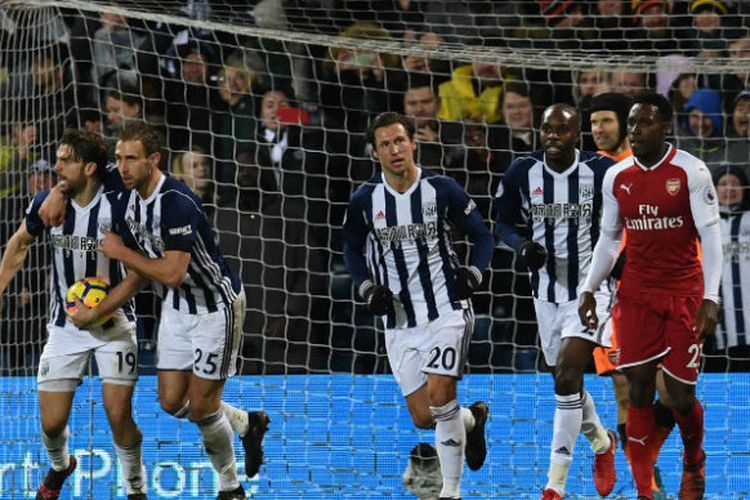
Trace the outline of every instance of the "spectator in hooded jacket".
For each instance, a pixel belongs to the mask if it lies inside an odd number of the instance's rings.
[[[718,91],[706,88],[695,90],[685,106],[683,114],[680,118],[687,137],[677,137],[679,147],[683,149],[704,161],[712,172],[718,165],[726,161],[726,142],[724,138],[724,122],[722,110],[721,97]]]
[[[460,66],[453,72],[450,80],[441,84],[439,88],[439,94],[441,105],[438,115],[440,119],[459,121],[465,119],[492,124],[502,121],[502,112],[501,108],[504,76],[502,67],[500,63],[475,61],[468,65]]]

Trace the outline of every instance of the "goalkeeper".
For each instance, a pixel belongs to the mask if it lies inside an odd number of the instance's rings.
[[[453,179],[424,171],[414,161],[416,145],[414,120],[389,111],[379,115],[368,125],[367,138],[382,169],[355,192],[349,205],[343,229],[345,263],[369,311],[375,315],[384,317],[387,355],[395,377],[400,386],[415,425],[420,428],[435,428],[435,440],[443,478],[440,498],[459,498],[464,455],[469,468],[476,470],[482,466],[486,457],[484,429],[488,413],[488,406],[480,400],[467,409],[457,402],[456,384],[462,376],[473,328],[473,313],[470,298],[482,281],[482,271],[488,266],[493,250],[492,237],[474,203]],[[470,267],[460,267],[450,239],[451,227],[465,233],[474,245]]]

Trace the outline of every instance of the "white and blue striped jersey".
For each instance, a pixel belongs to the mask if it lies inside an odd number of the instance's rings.
[[[141,252],[148,257],[155,259],[163,258],[167,250],[187,251],[191,256],[185,280],[179,288],[171,288],[161,285],[163,303],[186,314],[199,314],[216,311],[231,305],[241,292],[240,277],[228,267],[218,246],[213,228],[204,211],[201,202],[185,184],[162,174],[154,192],[144,200],[136,190],[124,191],[127,203],[122,226],[116,226],[126,245]]]
[[[447,311],[469,307],[467,301],[456,300],[454,294],[454,274],[459,265],[457,256],[453,248],[450,231],[456,229],[466,235],[473,244],[471,264],[481,271],[486,269],[490,261],[494,245],[491,235],[473,201],[453,179],[419,169],[418,178],[406,192],[400,194],[385,182],[380,172],[356,190],[350,202],[343,228],[343,243],[345,263],[358,289],[366,280],[390,288],[397,302],[396,313],[387,315],[386,328],[411,328],[434,320]]]
[[[68,198],[63,225],[55,227],[46,227],[39,217],[39,208],[48,195],[48,189],[35,197],[27,210],[26,221],[27,231],[37,238],[47,230],[52,250],[52,268],[51,285],[50,324],[68,329],[79,330],[76,326],[67,319],[64,308],[68,288],[78,280],[88,277],[99,277],[114,287],[124,278],[124,269],[120,262],[110,259],[97,250],[103,237],[102,230],[109,230],[112,226],[112,222],[124,208],[124,197],[113,192],[105,193],[102,186],[90,203],[83,208],[74,201]],[[128,302],[121,307],[128,321],[135,321],[132,302]],[[114,315],[114,321],[123,321],[122,315]],[[112,324],[105,323],[105,328]]]
[[[720,292],[722,297],[723,311],[722,321],[718,324],[715,340],[717,349],[742,345],[749,345],[748,330],[750,323],[750,210],[741,213],[721,218],[720,223],[724,257]]]
[[[615,163],[611,159],[593,152],[576,150],[575,160],[571,166],[562,172],[556,172],[545,164],[543,151],[537,151],[527,156],[516,159],[505,173],[496,195],[496,232],[499,239],[515,249],[525,240],[532,240],[545,247],[548,257],[545,267],[530,272],[531,287],[536,298],[555,303],[562,303],[578,299],[578,289],[583,283],[591,261],[594,247],[599,235],[602,203],[602,181],[606,170]],[[526,230],[522,234],[517,227],[521,223]]]

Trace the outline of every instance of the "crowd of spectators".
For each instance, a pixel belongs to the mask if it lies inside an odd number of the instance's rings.
[[[243,356],[247,374],[338,370],[368,372],[385,370],[383,342],[373,319],[357,307],[341,261],[340,226],[352,190],[375,172],[364,132],[371,117],[382,111],[399,111],[416,118],[419,164],[458,179],[491,222],[492,198],[503,174],[514,158],[539,148],[536,120],[552,102],[568,102],[585,112],[592,96],[608,91],[632,96],[646,88],[666,95],[675,106],[674,144],[704,160],[715,174],[731,165],[750,179],[750,2],[713,0],[576,0],[524,2],[392,0],[251,0],[246,3],[199,0],[185,3],[179,14],[193,20],[228,14],[238,25],[404,43],[418,48],[460,47],[586,51],[593,63],[568,70],[514,67],[484,58],[429,58],[288,41],[195,27],[195,22],[176,25],[106,13],[0,7],[0,97],[2,116],[0,147],[0,250],[23,215],[29,196],[54,180],[55,144],[65,126],[83,127],[102,133],[113,148],[118,133],[129,120],[146,121],[162,130],[168,150],[163,168],[193,188],[217,226],[221,247],[244,279],[249,307]],[[471,354],[472,370],[537,370],[536,333],[528,283],[509,249],[497,248],[488,287],[476,296],[477,328]],[[0,367],[31,366],[43,333],[46,287],[41,272],[29,277],[2,305],[3,357]],[[649,71],[595,62],[614,54],[649,56],[656,62]],[[699,73],[700,62],[729,57],[733,71],[716,74]],[[31,305],[40,325],[11,324],[15,311]],[[153,321],[141,321],[139,336],[152,341]],[[583,131],[581,148],[595,149],[590,133]],[[142,295],[138,304],[152,316],[158,313]],[[35,346],[29,352],[6,354],[17,345]],[[38,299],[33,305],[20,290],[25,290]],[[45,268],[41,247],[37,271]]]

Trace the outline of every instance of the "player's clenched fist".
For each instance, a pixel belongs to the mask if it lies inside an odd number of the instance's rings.
[[[368,311],[373,315],[382,316],[393,311],[393,293],[389,288],[371,283],[370,283],[364,287],[363,286],[362,296],[366,303]]]
[[[456,299],[460,300],[469,299],[481,282],[482,278],[480,271],[475,267],[461,267],[457,269],[454,278],[455,288],[454,288]]]
[[[105,229],[103,232],[104,237],[100,243],[98,250],[109,258],[119,259],[121,252],[125,247],[120,236]]]
[[[534,270],[540,269],[546,263],[547,253],[544,247],[539,243],[532,241],[526,241],[518,247],[518,254],[523,261],[523,262],[529,269]]]

